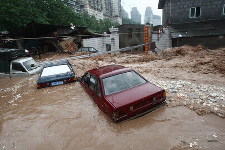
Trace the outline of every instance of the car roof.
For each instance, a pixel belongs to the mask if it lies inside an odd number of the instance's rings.
[[[33,58],[31,57],[23,57],[16,59],[11,62],[17,62],[21,63],[26,61],[29,60],[33,60]]]
[[[59,65],[55,66],[45,67],[42,72],[41,77],[49,76],[56,75],[69,72],[73,72],[72,71],[68,65],[66,64],[62,64],[64,65]]]
[[[68,60],[60,59],[62,60],[58,60],[47,62],[46,62],[44,67],[46,68],[49,67],[61,65],[70,65],[70,64]]]
[[[100,78],[104,78],[106,77],[115,75],[121,73],[129,71],[133,70],[132,69],[119,65],[106,65],[108,66],[98,67],[100,68],[95,68],[91,70],[87,71],[90,73]]]

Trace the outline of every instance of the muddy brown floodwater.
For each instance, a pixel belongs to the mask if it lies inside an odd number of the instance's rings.
[[[114,63],[125,65],[133,68],[142,74],[149,80],[166,88],[168,94],[167,105],[160,107],[160,108],[137,119],[115,124],[102,112],[85,92],[79,83],[74,83],[36,90],[36,83],[38,75],[26,77],[8,78],[0,78],[0,149],[13,150],[11,149],[28,150],[84,150],[147,150],[152,149],[169,150],[186,150],[190,149],[225,150],[225,119],[223,118],[224,108],[224,74],[217,73],[213,70],[201,74],[191,67],[186,66],[182,68],[182,63],[185,62],[184,58],[167,60],[162,59],[150,62],[135,63],[132,59],[137,59],[138,55],[131,55],[123,54],[123,57],[113,59]],[[78,60],[74,60],[76,72],[80,75],[86,70],[95,67],[112,63],[109,58],[112,56],[102,58]],[[208,100],[209,96],[205,98],[204,95],[213,92],[211,95],[215,96],[215,102],[210,102],[212,98]],[[192,93],[191,98],[183,96],[180,92],[187,92]],[[205,63],[201,72],[205,72],[206,67]],[[201,108],[201,115],[195,111]],[[205,107],[211,108],[204,112]],[[173,88],[175,83],[177,89],[170,89]],[[180,97],[175,97],[172,95],[180,95]],[[204,92],[199,89],[204,87]],[[196,97],[195,93],[201,93]],[[175,67],[176,72],[172,72]],[[148,60],[153,58],[144,58]],[[205,77],[201,79],[200,75]],[[218,81],[213,78],[217,77]]]
[[[135,150],[156,149],[218,149],[224,149],[225,145],[225,120],[212,114],[199,116],[194,112],[184,107],[172,107],[164,106],[140,118],[133,120],[117,124],[113,123],[107,116],[100,111],[89,96],[84,91],[80,84],[76,83],[37,90],[35,87],[37,76],[32,76],[27,78],[15,78],[11,79],[7,78],[1,79],[1,111],[0,134],[0,149],[18,149],[22,150],[27,149],[41,150],[82,149],[131,149]]]

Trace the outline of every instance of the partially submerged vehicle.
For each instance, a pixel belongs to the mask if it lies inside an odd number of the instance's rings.
[[[81,85],[85,88],[87,92],[93,99],[96,102],[97,106],[115,122],[119,122],[124,120],[138,117],[147,113],[151,111],[164,104],[166,99],[166,94],[165,90],[153,84],[148,81],[143,77],[132,69],[117,65],[110,65],[90,70],[85,73],[80,80]]]
[[[76,51],[79,52],[87,52],[94,53],[98,53],[99,51],[93,47],[82,47]]]
[[[58,85],[65,84],[73,82],[75,82],[77,79],[74,72],[72,67],[68,60],[56,60],[58,61],[54,61],[46,63],[44,68],[43,69],[41,74],[40,75],[38,80],[37,81],[37,87],[38,89],[46,87],[56,86]]]
[[[19,76],[30,75],[38,73],[42,70],[43,67],[44,66],[39,63],[38,63],[29,55],[29,51],[28,51],[24,49],[0,49],[0,76]]]

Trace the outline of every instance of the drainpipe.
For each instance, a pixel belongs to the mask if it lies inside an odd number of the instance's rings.
[[[171,12],[171,0],[170,1],[170,11],[169,22],[170,24]]]

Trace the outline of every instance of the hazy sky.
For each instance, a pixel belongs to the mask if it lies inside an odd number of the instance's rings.
[[[141,13],[142,21],[143,21],[144,16],[146,7],[149,6],[152,8],[153,12],[153,14],[162,16],[162,10],[160,9],[158,9],[158,1],[160,0],[121,0],[122,5],[124,9],[128,12],[130,18],[130,12],[132,7],[137,7],[138,11]]]

